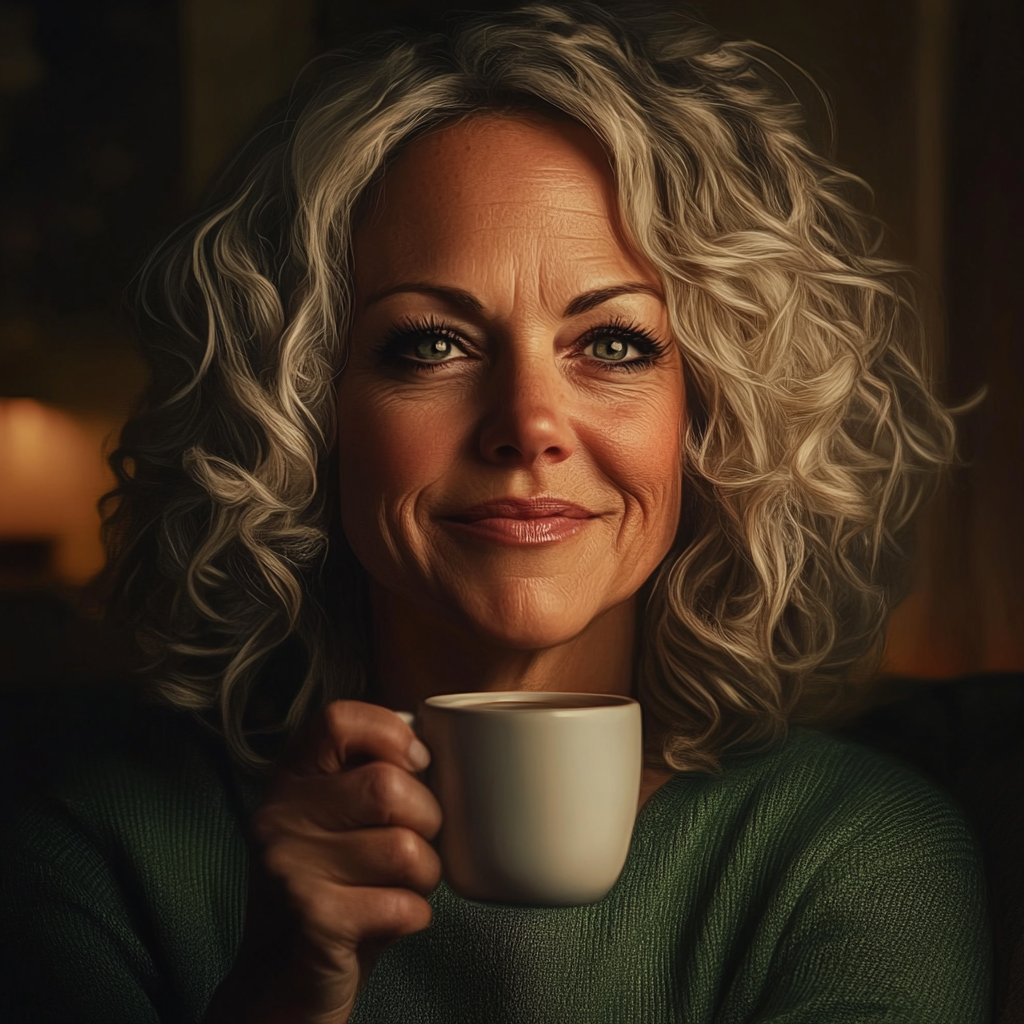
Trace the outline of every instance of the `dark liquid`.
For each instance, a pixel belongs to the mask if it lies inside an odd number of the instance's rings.
[[[534,710],[575,709],[597,707],[623,706],[619,701],[612,701],[598,695],[582,695],[572,698],[561,698],[549,701],[513,700],[482,700],[457,706],[461,708],[482,709],[504,711],[513,710]]]

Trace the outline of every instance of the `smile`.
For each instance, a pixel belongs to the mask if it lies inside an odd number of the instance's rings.
[[[501,499],[474,506],[454,516],[444,517],[442,521],[446,527],[463,536],[505,545],[534,545],[550,543],[568,539],[580,533],[597,514],[574,503],[555,498],[542,497],[530,499]]]
[[[443,520],[444,524],[454,532],[479,539],[507,545],[535,545],[565,540],[583,531],[591,520],[555,516],[527,519],[500,517],[483,518],[472,522],[461,522],[453,519]]]

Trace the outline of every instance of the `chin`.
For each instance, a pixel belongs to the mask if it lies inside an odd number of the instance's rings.
[[[509,648],[521,650],[536,650],[555,647],[570,641],[580,634],[601,613],[601,609],[592,607],[589,602],[583,608],[579,596],[555,592],[537,592],[535,588],[522,587],[478,597],[463,604],[461,610],[469,629],[480,637]]]

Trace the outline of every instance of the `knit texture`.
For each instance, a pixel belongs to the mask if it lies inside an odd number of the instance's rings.
[[[731,757],[721,777],[677,774],[639,812],[624,873],[606,898],[585,908],[537,908],[486,905],[460,899],[443,882],[430,898],[435,915],[429,929],[402,940],[382,955],[350,1018],[352,1024],[456,1024],[462,1022],[684,1024],[980,1024],[988,1019],[991,978],[984,889],[975,844],[957,809],[921,777],[879,754],[812,731],[794,730],[790,739],[766,752]],[[244,824],[260,792],[233,772],[218,745],[176,715],[151,715],[125,733],[74,751],[7,823],[0,848],[0,1020],[14,1024],[139,1024],[200,1021],[213,991],[232,963],[243,926],[248,856]]]

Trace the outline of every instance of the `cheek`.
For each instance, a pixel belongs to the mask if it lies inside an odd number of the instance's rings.
[[[342,484],[343,501],[351,507],[362,507],[367,513],[379,506],[380,499],[410,494],[440,475],[454,456],[453,447],[455,440],[434,408],[423,402],[372,395],[357,385],[349,389],[342,387],[339,391],[339,461]]]
[[[683,482],[681,438],[686,406],[680,396],[667,391],[650,396],[649,401],[630,409],[623,407],[607,409],[600,430],[592,421],[588,426],[592,438],[591,447],[603,472],[626,499],[626,503],[620,552],[633,567],[636,583],[649,575],[672,547],[678,530]]]
[[[678,492],[681,479],[681,436],[684,419],[684,404],[676,395],[652,395],[646,402],[606,407],[599,416],[588,416],[586,426],[590,449],[600,453],[599,458],[609,472],[628,492],[640,497],[645,495],[663,497],[671,490]]]

